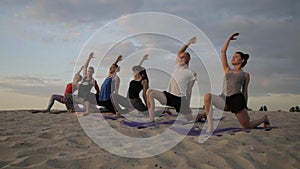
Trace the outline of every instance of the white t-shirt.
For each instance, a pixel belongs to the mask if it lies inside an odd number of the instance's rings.
[[[191,81],[196,79],[195,75],[194,74],[188,67],[186,64],[178,63],[175,66],[175,67],[171,76],[171,77],[167,91],[168,92],[174,95],[179,97],[186,96],[186,92],[188,87],[188,83]]]

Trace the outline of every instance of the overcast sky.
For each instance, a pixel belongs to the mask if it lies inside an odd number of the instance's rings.
[[[97,68],[96,77],[100,84],[107,73],[107,68],[118,54],[123,54],[126,58],[121,65],[121,93],[125,95],[131,75],[130,67],[138,62],[143,54],[150,53],[150,58],[144,65],[149,68],[151,87],[165,89],[168,82],[168,72],[172,70],[175,61],[174,56],[182,44],[192,33],[186,28],[187,34],[181,39],[172,39],[172,37],[154,34],[148,34],[125,38],[119,43],[122,32],[129,30],[135,30],[136,26],[122,17],[136,13],[151,12],[168,13],[179,17],[194,25],[203,32],[212,43],[218,55],[212,57],[219,57],[222,46],[228,36],[234,32],[240,32],[239,39],[232,44],[227,56],[231,57],[235,51],[242,51],[250,54],[250,58],[244,70],[249,72],[251,77],[249,89],[249,107],[256,109],[261,105],[266,105],[272,110],[288,110],[291,106],[300,105],[300,61],[300,33],[300,1],[294,0],[254,0],[250,1],[232,0],[223,1],[179,0],[166,1],[156,0],[149,1],[145,0],[136,1],[132,0],[123,1],[111,0],[86,1],[80,0],[64,0],[13,1],[1,0],[0,5],[0,33],[1,37],[0,56],[1,60],[0,73],[0,109],[41,108],[47,106],[48,98],[52,93],[63,93],[66,83],[70,82],[74,71],[84,62],[85,56],[91,50],[95,51],[96,57],[101,55],[103,60],[94,60],[91,64]],[[190,50],[192,57],[191,69],[198,73],[198,82],[194,89],[192,106],[203,105],[203,95],[211,89],[205,63],[198,59],[210,56]],[[119,26],[109,26],[106,34],[97,36],[97,30],[118,19]],[[158,19],[154,27],[166,31],[166,25],[173,25]],[[105,45],[117,44],[104,57]],[[153,23],[148,20],[143,20],[143,26],[153,28]],[[154,69],[152,65],[160,65],[159,69],[166,68],[165,71]],[[205,43],[206,39],[200,38],[198,44]],[[158,84],[156,78],[159,74],[162,80]],[[157,56],[163,56],[159,61]],[[174,30],[181,29],[177,26]],[[171,33],[173,29],[168,28]]]

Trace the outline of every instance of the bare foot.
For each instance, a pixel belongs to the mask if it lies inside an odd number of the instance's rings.
[[[267,115],[265,115],[264,128],[269,128],[270,126],[270,122]]]
[[[213,129],[211,128],[207,128],[206,132],[211,133],[213,132]]]
[[[113,116],[117,119],[121,117],[121,115],[119,112],[115,112],[117,113]]]
[[[195,121],[196,122],[201,122],[206,120],[207,118],[206,114],[204,114],[198,113],[196,118]]]
[[[89,112],[79,113],[81,112],[74,112],[74,115],[78,117],[80,117],[85,116],[89,114]]]

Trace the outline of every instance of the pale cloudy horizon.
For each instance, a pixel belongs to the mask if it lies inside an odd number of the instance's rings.
[[[262,105],[267,105],[270,110],[287,110],[293,106],[300,105],[300,69],[298,69],[300,48],[300,36],[298,32],[300,26],[299,13],[300,2],[293,0],[283,1],[277,0],[255,1],[240,1],[232,0],[224,2],[191,0],[187,1],[178,0],[170,1],[161,1],[157,0],[151,1],[119,1],[113,0],[83,1],[79,0],[53,1],[42,0],[38,1],[11,1],[5,0],[0,2],[0,23],[1,45],[0,55],[1,59],[0,76],[0,94],[1,100],[0,109],[41,109],[46,107],[51,94],[64,92],[65,84],[71,81],[73,73],[84,61],[83,57],[78,58],[83,47],[92,35],[101,27],[114,20],[127,15],[144,12],[155,12],[166,13],[180,17],[190,22],[203,31],[211,41],[219,55],[223,44],[230,33],[241,32],[237,42],[233,42],[228,52],[229,60],[234,51],[240,50],[250,54],[250,59],[244,70],[249,72],[251,76],[249,91],[249,107],[256,110]],[[146,48],[158,48],[165,49],[166,53],[162,51],[165,65],[169,69],[175,59],[171,57],[177,51],[181,44],[164,37],[153,35],[146,35],[125,40],[113,49],[101,63],[96,60],[90,64],[97,67],[96,78],[100,86],[107,72],[107,67],[118,53],[126,56]],[[198,89],[194,88],[192,106],[202,106],[204,94],[209,91],[210,85],[205,69],[201,69],[202,74],[198,75]],[[121,65],[121,94],[125,95],[131,74],[129,68],[135,61],[140,59],[142,53],[137,53]],[[122,23],[122,25],[101,38],[101,42],[90,48],[96,50],[96,54],[101,55],[103,46],[115,42],[116,32],[121,32],[125,29],[134,28],[128,23]],[[164,80],[163,86],[157,86],[162,89],[168,84],[168,77],[160,72]],[[151,58],[145,62],[145,67],[157,64]],[[191,69],[196,69],[199,62],[191,62]],[[205,56],[197,56],[193,53],[193,59]],[[158,22],[157,27],[167,24]],[[55,108],[64,108],[57,103]],[[152,69],[152,74],[159,73]],[[154,51],[153,56],[157,55]]]

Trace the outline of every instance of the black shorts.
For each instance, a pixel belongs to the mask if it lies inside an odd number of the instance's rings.
[[[140,98],[132,98],[134,99],[130,99],[130,102],[135,109],[141,112],[148,111],[148,109],[145,104],[144,104]]]
[[[97,103],[96,100],[95,94],[90,92],[86,92],[88,93],[82,93],[79,95],[78,96],[84,100],[82,101],[87,101],[91,103],[92,104],[96,104]]]
[[[244,96],[243,97],[242,93],[238,93],[230,96],[225,96],[224,94],[218,95],[222,98],[223,98],[226,104],[227,109],[224,111],[231,111],[233,113],[237,113],[241,111],[246,108],[247,108],[246,102]]]
[[[181,97],[176,96],[165,91],[162,93],[164,93],[167,99],[167,104],[165,105],[169,106],[174,107],[178,113],[187,114],[192,113],[192,112],[187,101],[187,98],[185,96]]]
[[[97,99],[97,104],[98,106],[102,106],[106,108],[106,110],[107,108],[109,112],[116,113],[116,111],[111,100],[110,99],[105,101],[101,101]]]

